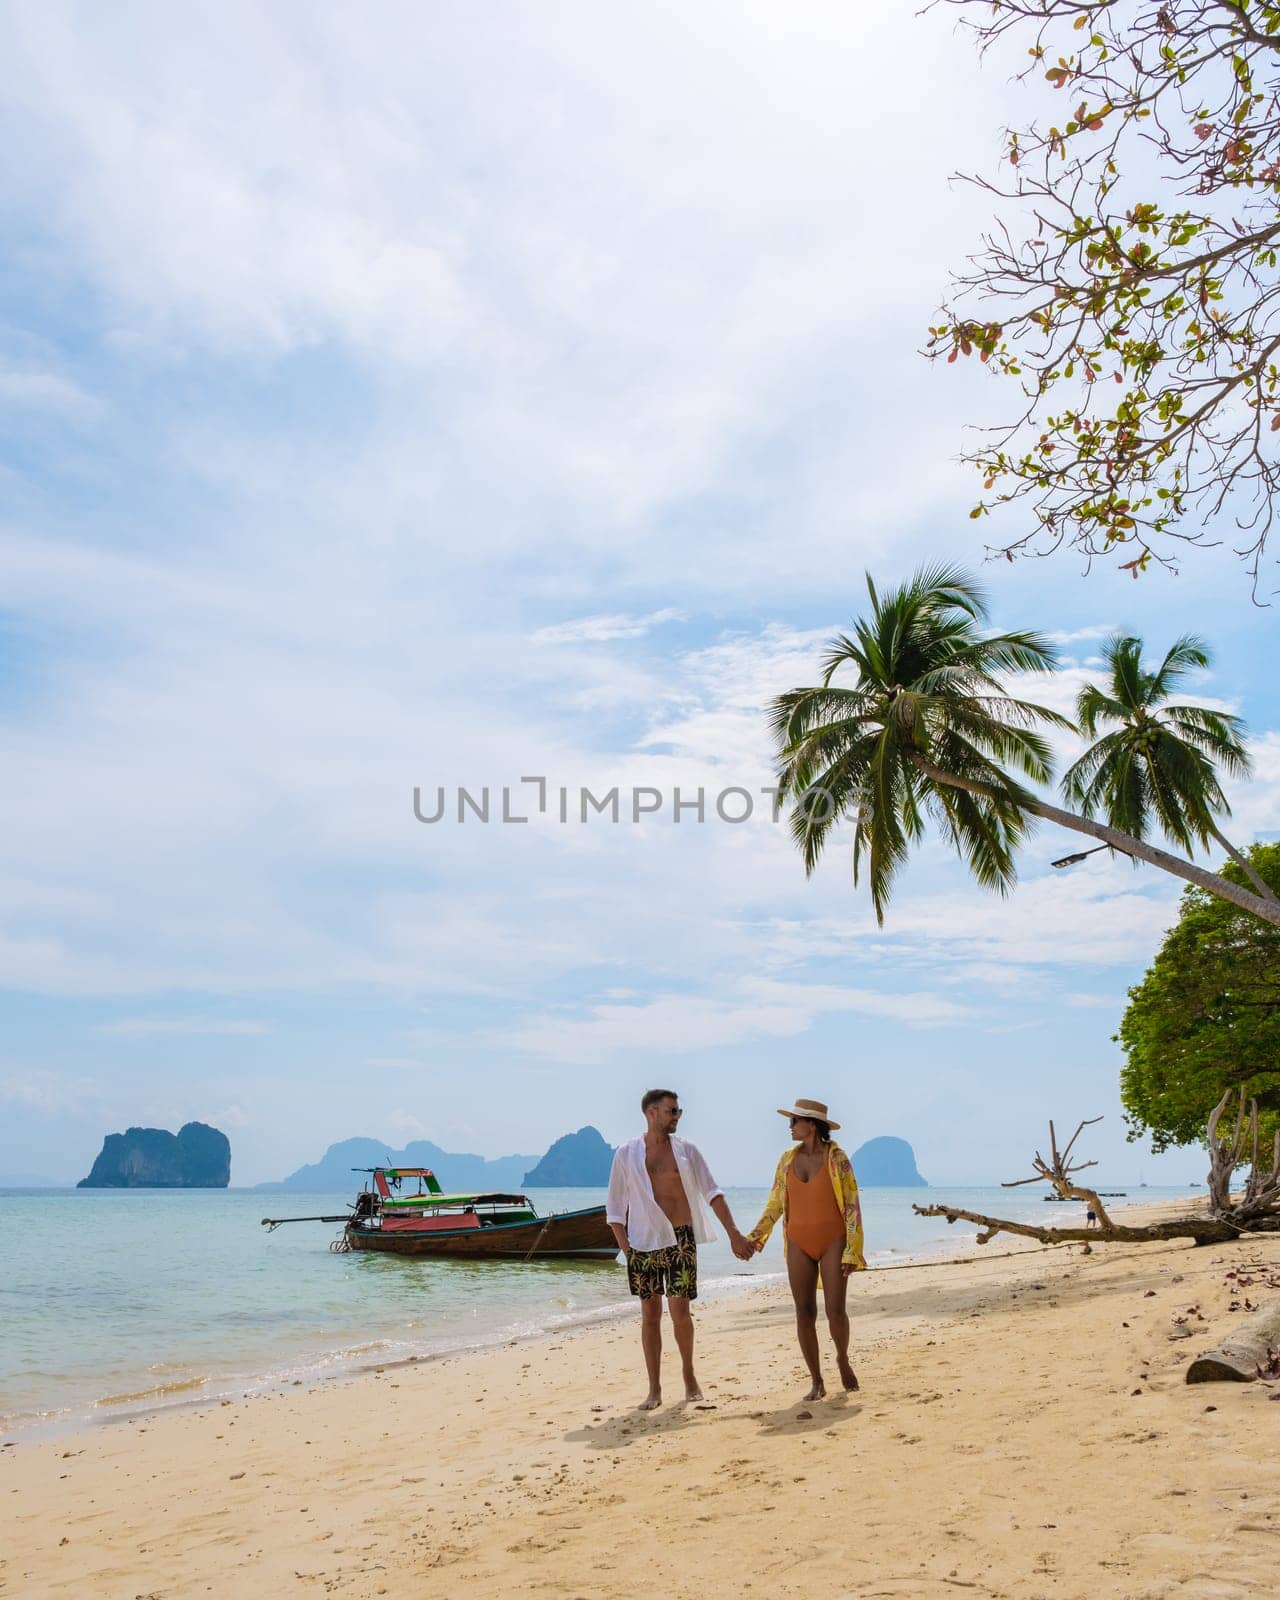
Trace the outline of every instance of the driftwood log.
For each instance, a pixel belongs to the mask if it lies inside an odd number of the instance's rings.
[[[949,1205],[912,1206],[920,1216],[945,1217],[949,1224],[962,1220],[978,1225],[977,1243],[985,1244],[1000,1232],[1034,1239],[1043,1244],[1080,1243],[1087,1253],[1093,1241],[1142,1242],[1190,1238],[1198,1245],[1226,1243],[1263,1232],[1280,1232],[1280,1131],[1276,1134],[1268,1165],[1261,1159],[1257,1107],[1240,1089],[1233,1130],[1225,1135],[1218,1131],[1236,1090],[1227,1092],[1208,1119],[1207,1142],[1210,1158],[1209,1189],[1205,1211],[1142,1225],[1115,1224],[1095,1191],[1075,1183],[1073,1175],[1096,1162],[1070,1162],[1071,1152],[1083,1128],[1101,1119],[1083,1120],[1060,1152],[1053,1123],[1049,1124],[1050,1158],[1035,1152],[1032,1176],[1002,1186],[1049,1182],[1059,1196],[1085,1202],[1097,1217],[1097,1227],[1050,1227],[991,1216]],[[1249,1382],[1262,1377],[1280,1377],[1280,1301],[1274,1301],[1237,1325],[1220,1345],[1196,1357],[1185,1374],[1187,1383],[1219,1381]],[[1232,1193],[1231,1180],[1248,1153],[1251,1167],[1243,1190]]]
[[[1280,1231],[1280,1132],[1276,1137],[1270,1168],[1260,1163],[1257,1106],[1240,1092],[1233,1133],[1220,1137],[1218,1128],[1236,1090],[1226,1093],[1209,1118],[1207,1139],[1211,1161],[1207,1210],[1138,1226],[1114,1223],[1096,1191],[1075,1182],[1075,1174],[1097,1163],[1069,1159],[1082,1130],[1102,1119],[1083,1119],[1066,1145],[1060,1150],[1053,1121],[1049,1123],[1050,1157],[1035,1151],[1031,1176],[1002,1184],[1006,1188],[1047,1181],[1060,1197],[1081,1200],[1096,1214],[1097,1227],[1053,1227],[1009,1220],[942,1204],[912,1207],[918,1215],[968,1221],[981,1229],[976,1241],[982,1245],[1001,1232],[1035,1239],[1043,1244],[1109,1242],[1145,1242],[1190,1238],[1198,1245],[1227,1243],[1246,1234]],[[1251,1169],[1243,1193],[1231,1195],[1230,1178],[1248,1151],[1252,1157]]]
[[[1276,1301],[1237,1325],[1220,1345],[1198,1356],[1187,1369],[1186,1380],[1188,1384],[1218,1381],[1250,1382],[1271,1372],[1280,1348],[1280,1301]]]
[[[949,1224],[961,1220],[978,1225],[981,1229],[976,1242],[985,1244],[998,1233],[1008,1233],[1037,1240],[1043,1244],[1079,1242],[1086,1245],[1098,1242],[1151,1242],[1189,1237],[1198,1244],[1218,1244],[1237,1240],[1241,1234],[1240,1228],[1224,1220],[1205,1215],[1176,1218],[1145,1225],[1126,1225],[1109,1222],[1106,1227],[1052,1227],[1001,1219],[952,1206],[936,1204],[923,1207],[914,1204],[913,1211],[922,1216],[945,1217]],[[1280,1230],[1280,1218],[1258,1223],[1252,1231]]]

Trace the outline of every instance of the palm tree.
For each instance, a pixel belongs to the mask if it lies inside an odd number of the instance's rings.
[[[1275,893],[1244,855],[1222,834],[1215,817],[1231,813],[1218,778],[1217,764],[1233,777],[1248,777],[1252,766],[1242,739],[1243,723],[1233,715],[1197,706],[1166,703],[1190,670],[1209,666],[1212,658],[1206,643],[1190,634],[1177,640],[1154,672],[1143,669],[1141,639],[1116,635],[1103,648],[1107,685],[1086,684],[1077,698],[1077,716],[1082,733],[1093,739],[1101,728],[1109,728],[1062,777],[1062,794],[1088,818],[1100,813],[1137,839],[1146,838],[1151,820],[1190,856],[1197,844],[1207,850],[1211,839],[1226,851],[1262,896],[1275,900]]]
[[[772,702],[770,722],[779,747],[779,790],[794,801],[790,827],[811,873],[835,823],[853,820],[855,884],[865,855],[876,918],[882,922],[895,874],[932,819],[982,883],[1005,894],[1016,877],[1015,854],[1035,817],[1050,820],[1166,870],[1280,926],[1280,902],[1260,896],[1109,823],[1067,811],[1030,792],[1018,775],[1041,785],[1051,779],[1051,752],[1040,726],[1073,726],[1056,711],[1009,696],[998,674],[1051,669],[1057,656],[1048,639],[1031,631],[984,636],[985,598],[973,579],[956,567],[924,568],[906,583],[881,596],[868,576],[871,614],[832,642],[823,663],[821,685],[789,691]],[[851,687],[833,680],[847,667],[857,674]]]
[[[772,728],[782,747],[781,792],[796,799],[790,825],[811,873],[837,817],[854,818],[854,882],[866,854],[874,907],[881,923],[894,875],[931,818],[946,832],[981,884],[1005,893],[1015,878],[1014,853],[1026,833],[1032,794],[999,764],[1009,762],[1035,783],[1050,776],[1050,748],[1035,723],[1070,725],[1053,711],[1008,697],[995,674],[1007,670],[1047,670],[1055,660],[1051,644],[1035,632],[981,637],[976,624],[986,615],[982,595],[969,578],[953,567],[926,569],[881,599],[868,576],[872,616],[830,643],[820,688],[796,689],[773,702]],[[957,776],[956,784],[932,782],[920,763],[930,759]],[[832,680],[845,665],[855,666],[859,679],[853,688],[837,687]]]

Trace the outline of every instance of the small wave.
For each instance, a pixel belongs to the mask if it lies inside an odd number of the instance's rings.
[[[100,1397],[94,1402],[95,1406],[103,1408],[161,1400],[174,1395],[189,1393],[206,1385],[210,1380],[204,1374],[152,1386],[138,1391]]]
[[[75,1413],[67,1406],[27,1411],[0,1412],[0,1439],[14,1438],[21,1433],[39,1434],[41,1430],[60,1427],[75,1417]]]

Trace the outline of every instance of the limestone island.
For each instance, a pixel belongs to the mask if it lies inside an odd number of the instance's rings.
[[[229,1185],[231,1152],[228,1139],[220,1130],[197,1121],[184,1125],[176,1135],[164,1129],[133,1127],[107,1136],[89,1175],[78,1183],[77,1188],[225,1188]]]
[[[886,1187],[928,1187],[927,1181],[918,1171],[912,1146],[906,1140],[890,1136],[881,1136],[866,1141],[849,1157],[860,1185]]]
[[[556,1140],[533,1168],[524,1174],[523,1185],[533,1187],[605,1187],[608,1183],[614,1150],[594,1126],[588,1125]]]

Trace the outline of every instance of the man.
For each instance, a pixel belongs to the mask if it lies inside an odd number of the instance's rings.
[[[630,1292],[640,1300],[642,1344],[650,1389],[640,1408],[649,1411],[661,1405],[662,1298],[666,1297],[682,1366],[687,1401],[703,1399],[693,1367],[694,1327],[689,1303],[697,1296],[697,1244],[714,1242],[708,1205],[724,1226],[735,1255],[744,1261],[754,1256],[754,1245],[738,1230],[727,1203],[698,1148],[674,1134],[682,1113],[675,1091],[652,1088],[640,1100],[647,1126],[645,1134],[623,1144],[615,1153],[610,1176],[606,1217],[626,1259]]]

